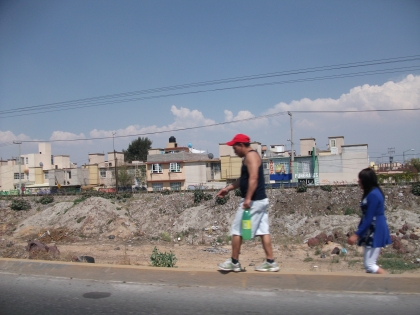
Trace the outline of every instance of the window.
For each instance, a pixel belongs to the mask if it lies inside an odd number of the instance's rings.
[[[106,178],[106,170],[104,169],[100,169],[100,177],[102,178]]]
[[[71,171],[66,172],[68,173],[68,178],[71,179]]]
[[[152,164],[152,173],[162,173],[162,168],[160,164]]]
[[[181,190],[181,182],[171,182],[170,185],[170,189],[173,190]]]
[[[330,142],[330,146],[332,147],[336,147],[336,140],[335,139],[331,139]]]
[[[20,178],[19,177],[19,173],[14,173],[14,179],[20,179],[24,179],[24,173],[22,173],[20,174]]]
[[[29,180],[29,173],[27,173],[26,176],[26,180]]]
[[[153,191],[161,191],[163,188],[163,183],[152,183],[152,187]]]
[[[28,157],[26,157],[26,164],[30,164],[28,162]]]
[[[48,179],[48,172],[44,172],[44,179]]]
[[[170,163],[170,172],[181,172],[180,167],[180,163]]]
[[[269,163],[267,162],[263,162],[263,169],[269,169]]]

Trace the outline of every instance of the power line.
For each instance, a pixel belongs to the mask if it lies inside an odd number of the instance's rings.
[[[243,119],[200,126],[190,127],[181,128],[161,131],[149,132],[127,135],[115,136],[115,138],[121,138],[142,136],[182,131],[198,129],[218,126],[249,121],[254,120],[273,117],[283,115],[287,115],[287,111],[281,112],[259,116]],[[415,111],[420,110],[420,108],[414,108],[410,109],[392,109],[360,110],[331,111],[289,111],[295,113],[318,114],[324,113],[325,114],[329,114],[334,113],[338,114],[345,113],[355,113],[378,112],[386,112],[409,111]],[[107,137],[99,137],[80,139],[49,140],[42,141],[36,140],[21,140],[25,143],[54,142],[67,142],[84,141],[99,140],[110,139],[114,136],[109,136]]]
[[[388,73],[392,73],[410,70],[417,70],[420,66],[412,66],[352,73],[291,80],[230,87],[168,94],[118,100],[111,100],[114,98],[118,98],[136,95],[154,93],[173,90],[227,83],[249,80],[253,80],[270,77],[292,75],[323,71],[328,71],[340,69],[359,67],[363,67],[382,64],[420,60],[420,54],[414,56],[393,58],[339,65],[310,68],[259,75],[201,82],[160,88],[110,95],[82,99],[70,101],[31,106],[8,110],[0,111],[0,115],[4,115],[22,112],[33,112],[37,110],[45,110],[37,113],[42,113],[65,110],[88,107],[97,106],[157,98],[184,95],[227,90],[242,88],[258,87],[272,85],[303,82],[342,78],[366,75],[371,75]],[[0,117],[1,118],[21,116],[29,114],[23,114],[19,115],[7,116]],[[101,102],[108,99],[112,99],[107,101]]]

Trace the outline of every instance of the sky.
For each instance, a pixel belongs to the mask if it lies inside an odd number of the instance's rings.
[[[326,150],[329,136],[344,136],[345,145],[367,144],[370,161],[387,161],[391,149],[396,162],[403,158],[420,157],[420,79],[420,0],[384,1],[380,0],[258,1],[185,0],[135,1],[128,0],[114,1],[107,0],[73,1],[39,0],[34,1],[2,0],[0,6],[0,156],[4,161],[18,155],[18,146],[12,141],[22,141],[21,154],[37,153],[38,142],[51,141],[53,155],[69,154],[72,162],[80,165],[88,163],[88,153],[104,153],[126,149],[131,142],[139,137],[149,137],[154,148],[166,147],[169,137],[174,136],[179,146],[192,146],[219,156],[218,144],[229,141],[237,133],[244,133],[262,144],[282,144],[291,149],[291,127],[288,112],[292,113],[293,141],[298,154],[300,138],[315,138],[319,149]]]

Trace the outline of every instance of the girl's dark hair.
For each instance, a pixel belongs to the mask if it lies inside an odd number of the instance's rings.
[[[359,172],[358,177],[362,185],[364,193],[363,194],[363,198],[365,198],[370,191],[374,188],[378,188],[381,192],[384,197],[384,194],[379,186],[376,174],[371,168],[366,168]]]

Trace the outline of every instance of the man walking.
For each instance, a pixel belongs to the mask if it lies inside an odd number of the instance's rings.
[[[279,266],[274,260],[270,235],[267,209],[269,202],[265,192],[265,187],[262,160],[257,152],[250,147],[250,138],[246,135],[242,134],[238,134],[231,140],[225,144],[232,146],[236,155],[243,158],[240,178],[233,183],[222,189],[218,192],[217,197],[223,197],[229,193],[229,191],[240,188],[242,197],[241,201],[231,228],[232,240],[232,257],[223,263],[218,264],[219,269],[227,271],[232,271],[237,272],[241,271],[241,266],[239,262],[239,255],[242,241],[241,232],[242,228],[241,223],[244,209],[250,209],[252,236],[261,236],[262,243],[266,256],[266,261],[254,269],[258,271],[279,271]]]

